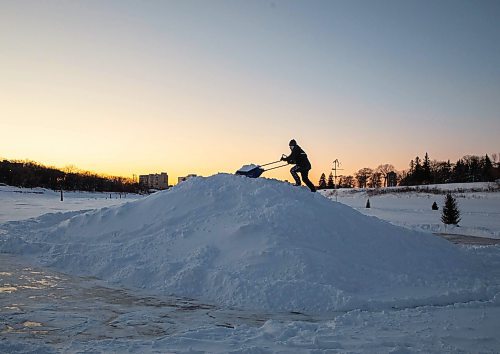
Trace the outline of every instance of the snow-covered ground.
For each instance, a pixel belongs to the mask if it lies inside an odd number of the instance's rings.
[[[380,194],[373,190],[345,189],[320,191],[327,197],[350,206],[366,215],[375,216],[396,225],[419,231],[437,233],[443,233],[500,239],[500,186],[495,183],[469,183],[467,184],[445,184],[410,188],[421,190],[417,192],[400,192],[409,188],[398,187],[382,189],[384,193]],[[444,225],[440,220],[442,208],[444,204],[445,194],[425,193],[426,189],[433,191],[449,191],[456,198],[461,215],[461,221],[458,227]],[[435,211],[431,209],[433,202],[437,203],[439,210]],[[370,209],[365,208],[368,198],[370,202]]]
[[[21,220],[36,217],[48,213],[52,213],[101,208],[119,204],[143,197],[135,194],[88,192],[83,192],[63,191],[63,201],[60,200],[60,192],[42,188],[22,188],[0,185],[0,222]]]
[[[200,352],[281,353],[384,352],[402,353],[423,352],[500,352],[500,247],[457,246],[429,232],[441,232],[438,214],[429,208],[435,199],[441,207],[443,196],[395,193],[369,197],[373,208],[365,209],[367,194],[342,191],[327,197],[275,180],[220,174],[206,178],[194,178],[166,191],[146,197],[131,196],[108,199],[76,193],[61,203],[56,192],[32,193],[9,192],[6,186],[0,193],[0,352],[153,352],[196,353]],[[499,192],[464,192],[459,202],[464,217],[460,231],[470,235],[498,237],[500,228],[497,221],[490,220],[500,213]]]

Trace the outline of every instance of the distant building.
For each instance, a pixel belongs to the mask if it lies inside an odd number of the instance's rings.
[[[391,172],[387,173],[387,186],[389,187],[393,187],[397,186],[397,173],[395,172]]]
[[[193,177],[197,177],[197,175],[195,174],[189,174],[186,176],[182,177],[178,177],[178,183],[180,183],[188,179]]]
[[[139,184],[146,187],[154,189],[160,189],[158,190],[167,189],[168,187],[168,174],[165,172],[161,172],[160,174],[156,174],[142,175],[139,176]]]

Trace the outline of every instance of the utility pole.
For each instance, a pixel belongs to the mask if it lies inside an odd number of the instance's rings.
[[[335,166],[331,169],[334,171],[334,189],[336,189],[337,169],[338,170],[344,170],[340,168],[339,168],[341,164],[339,160],[337,159],[336,158],[333,162],[333,166]]]
[[[333,162],[333,166],[335,166],[331,169],[334,171],[334,189],[337,189],[337,185],[336,181],[337,177],[337,170],[344,170],[340,168],[339,168],[341,164],[339,160],[337,159],[336,158]],[[336,203],[337,201],[337,191],[335,191]]]

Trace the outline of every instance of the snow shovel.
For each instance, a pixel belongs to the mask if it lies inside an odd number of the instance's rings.
[[[235,174],[238,175],[243,175],[250,178],[257,178],[261,176],[263,172],[275,169],[285,166],[289,164],[284,164],[265,169],[262,167],[271,165],[282,162],[282,160],[272,162],[261,165],[246,165],[237,170]],[[286,155],[282,155],[283,158]]]

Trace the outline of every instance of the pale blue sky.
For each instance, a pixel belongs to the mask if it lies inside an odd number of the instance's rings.
[[[73,164],[86,169],[127,175],[166,170],[173,176],[191,173],[209,174],[220,171],[232,172],[243,164],[270,162],[287,150],[288,139],[295,138],[309,154],[313,163],[312,179],[329,172],[332,160],[339,158],[348,172],[389,162],[400,169],[407,168],[409,160],[428,151],[431,158],[455,160],[465,154],[500,153],[500,1],[208,1],[0,1],[0,120],[11,134],[0,142],[0,157],[27,158],[58,165]],[[287,171],[277,171],[273,176],[287,178]]]

